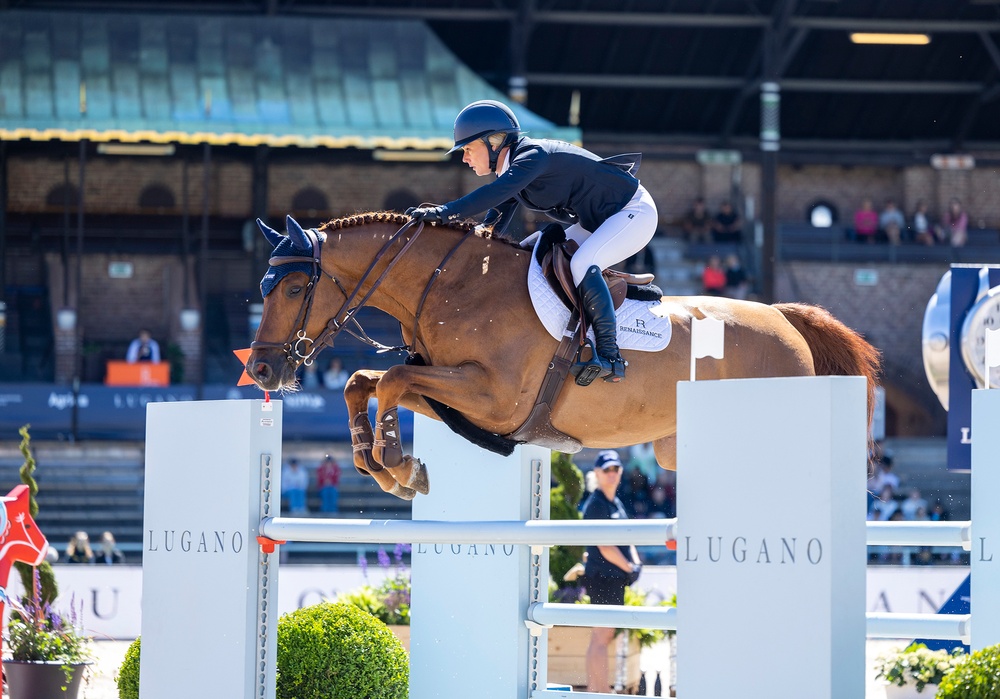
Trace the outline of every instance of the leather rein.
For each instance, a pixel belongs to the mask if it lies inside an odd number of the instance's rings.
[[[332,347],[335,339],[342,331],[375,348],[379,353],[406,351],[410,357],[414,356],[417,342],[419,322],[425,302],[432,286],[442,272],[445,265],[475,229],[468,230],[438,264],[424,288],[415,313],[411,344],[395,346],[384,345],[370,338],[355,317],[368,301],[397,263],[413,244],[425,227],[423,222],[410,220],[393,234],[376,254],[354,289],[349,293],[339,279],[323,269],[321,239],[315,228],[304,230],[312,245],[312,256],[272,256],[268,262],[272,266],[303,262],[311,264],[312,272],[290,336],[285,342],[268,342],[253,340],[251,349],[277,348],[283,350],[289,363],[311,365],[319,351],[328,346]],[[326,326],[315,339],[309,338],[306,330],[312,312],[316,289],[324,274],[337,285],[345,299],[339,310],[328,320]],[[414,227],[413,233],[356,305],[352,304],[390,248]]]

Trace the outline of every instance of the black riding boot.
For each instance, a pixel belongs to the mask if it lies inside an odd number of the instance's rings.
[[[609,382],[619,382],[624,380],[626,364],[620,354],[616,339],[616,319],[612,297],[599,267],[593,264],[588,270],[578,289],[586,316],[594,332],[596,343],[596,351],[589,360],[577,362],[572,368],[578,385],[587,386],[599,377]]]

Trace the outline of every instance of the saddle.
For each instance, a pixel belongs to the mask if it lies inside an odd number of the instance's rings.
[[[566,240],[565,242],[554,244],[545,254],[540,262],[543,275],[568,308],[581,311],[576,286],[573,281],[570,263],[570,259],[580,246],[574,240]],[[610,291],[615,309],[618,309],[627,297],[628,285],[641,286],[651,284],[655,276],[651,274],[629,274],[608,269],[603,271],[603,275]]]

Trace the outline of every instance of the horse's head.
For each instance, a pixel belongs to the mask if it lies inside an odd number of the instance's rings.
[[[269,267],[261,282],[263,313],[246,367],[248,375],[264,390],[276,390],[295,386],[295,371],[303,362],[310,363],[319,347],[315,341],[323,332],[329,320],[335,316],[338,300],[342,302],[344,298],[331,278],[323,273],[321,265],[321,247],[326,235],[313,230],[304,230],[290,215],[287,219],[287,235],[283,235],[265,225],[261,220],[256,221],[266,239],[274,246]]]
[[[8,559],[12,561],[22,561],[34,566],[39,564],[44,560],[48,545],[47,540],[33,519],[29,511],[30,497],[28,486],[22,484],[14,488],[7,496],[0,498],[0,552],[0,559]]]

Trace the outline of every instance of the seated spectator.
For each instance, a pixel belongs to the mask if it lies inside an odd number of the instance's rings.
[[[308,512],[306,500],[309,477],[305,469],[300,466],[298,459],[290,458],[281,475],[281,487],[282,495],[286,498],[290,515],[303,514]]]
[[[77,531],[70,540],[67,546],[66,553],[66,563],[94,563],[95,557],[91,548],[88,534],[83,531]]]
[[[739,243],[742,239],[742,220],[739,214],[734,208],[730,202],[726,201],[720,205],[720,209],[713,219],[712,228],[712,234],[715,242],[728,243]]]
[[[149,330],[145,329],[140,329],[137,338],[132,341],[127,350],[126,357],[126,361],[130,363],[134,363],[142,361],[155,362],[161,362],[161,357],[160,348],[157,342],[151,338],[151,334]]]
[[[726,273],[722,266],[721,258],[717,255],[711,255],[702,273],[702,277],[703,293],[707,295],[722,296],[726,286]]]
[[[904,519],[911,521],[918,520],[918,512],[922,513],[921,519],[927,520],[927,510],[928,504],[926,500],[922,498],[919,489],[913,488],[907,497],[900,506]]]
[[[949,518],[949,514],[940,500],[936,500],[929,514],[929,519],[932,521],[947,521]]]
[[[899,245],[901,240],[901,232],[905,226],[905,221],[903,215],[896,206],[895,202],[891,199],[887,199],[884,208],[879,217],[879,227],[891,245]]]
[[[743,266],[739,256],[735,254],[731,254],[726,257],[725,275],[726,279],[725,290],[725,295],[734,298],[744,300],[749,296],[750,284],[749,278]]]
[[[942,218],[942,223],[939,227],[939,238],[942,242],[947,241],[954,247],[960,247],[965,245],[967,241],[968,214],[962,209],[961,203],[957,198],[953,198],[947,210]]]
[[[892,456],[888,454],[883,454],[879,462],[875,472],[868,483],[868,489],[873,493],[880,493],[886,484],[892,487],[894,491],[898,490],[900,486],[899,476],[892,472],[893,464]]]
[[[349,374],[343,367],[342,362],[339,357],[333,357],[330,361],[329,368],[323,373],[323,381],[325,388],[332,390],[342,390],[346,385],[349,378]]]
[[[706,208],[704,200],[701,196],[695,199],[692,207],[687,213],[682,220],[682,227],[685,233],[688,242],[693,243],[699,242],[712,243],[712,220]]]
[[[874,210],[871,198],[865,198],[862,203],[861,209],[855,212],[854,219],[854,231],[857,242],[874,243],[878,229],[878,215]]]
[[[895,492],[891,485],[885,485],[880,492],[879,498],[875,500],[869,517],[874,521],[889,521],[892,517],[899,509],[899,504],[895,498]]]
[[[930,246],[934,245],[936,241],[934,229],[932,228],[927,211],[927,207],[923,200],[918,200],[912,219],[911,228],[913,238],[916,243]]]
[[[102,533],[101,542],[101,547],[96,556],[95,563],[104,564],[120,564],[125,562],[124,554],[117,546],[114,536],[109,530]]]

